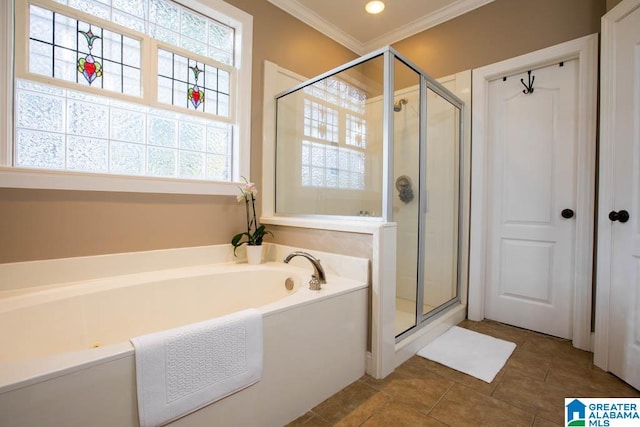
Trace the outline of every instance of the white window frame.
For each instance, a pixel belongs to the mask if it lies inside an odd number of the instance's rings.
[[[14,2],[23,0],[0,1],[0,28],[5,30],[0,30],[0,64],[5,64],[0,66],[0,187],[42,189],[133,192],[224,195],[235,195],[242,176],[250,177],[252,45],[253,16],[221,0],[208,0],[208,6],[197,0],[171,0],[177,3],[217,20],[236,29],[234,42],[237,74],[235,80],[231,82],[237,95],[234,106],[232,101],[232,116],[236,117],[237,131],[234,136],[233,153],[233,178],[231,182],[92,173],[25,168],[12,166],[14,135],[14,74],[15,6]]]

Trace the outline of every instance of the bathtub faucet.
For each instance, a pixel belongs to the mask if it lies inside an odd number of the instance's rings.
[[[320,290],[322,284],[326,284],[326,276],[323,268],[319,260],[310,254],[306,252],[300,251],[295,251],[286,256],[283,263],[289,263],[291,259],[297,256],[301,256],[309,260],[313,266],[314,272],[309,283],[310,290]]]

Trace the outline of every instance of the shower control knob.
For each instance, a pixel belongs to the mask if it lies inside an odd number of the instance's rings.
[[[561,216],[566,219],[569,219],[573,217],[574,215],[574,211],[571,209],[563,209],[561,212]]]
[[[626,223],[629,219],[629,215],[628,211],[624,210],[621,210],[617,212],[615,211],[611,211],[608,216],[610,220],[614,222],[618,221],[622,223]]]

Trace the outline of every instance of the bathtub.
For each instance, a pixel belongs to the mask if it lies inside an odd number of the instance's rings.
[[[74,282],[0,291],[0,423],[3,427],[54,425],[77,426],[138,426],[135,381],[135,360],[130,338],[232,313],[250,307],[258,308],[263,314],[264,336],[264,364],[262,381],[172,423],[176,426],[248,425],[279,426],[292,420],[364,374],[367,325],[367,283],[363,281],[329,274],[321,291],[310,291],[307,284],[311,270],[298,260],[298,266],[274,262],[255,266],[234,262],[189,266],[105,277]],[[284,285],[287,279],[294,284],[291,290]]]

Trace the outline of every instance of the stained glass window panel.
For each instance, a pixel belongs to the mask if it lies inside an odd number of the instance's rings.
[[[230,117],[230,100],[229,93],[230,85],[229,81],[230,77],[229,72],[206,63],[199,62],[175,53],[159,49],[158,85],[157,90],[159,102],[183,108],[190,109],[224,117]]]
[[[141,96],[141,79],[140,74],[141,44],[139,40],[54,12],[48,11],[32,4],[30,9],[29,71],[38,74],[66,81],[136,96]]]

